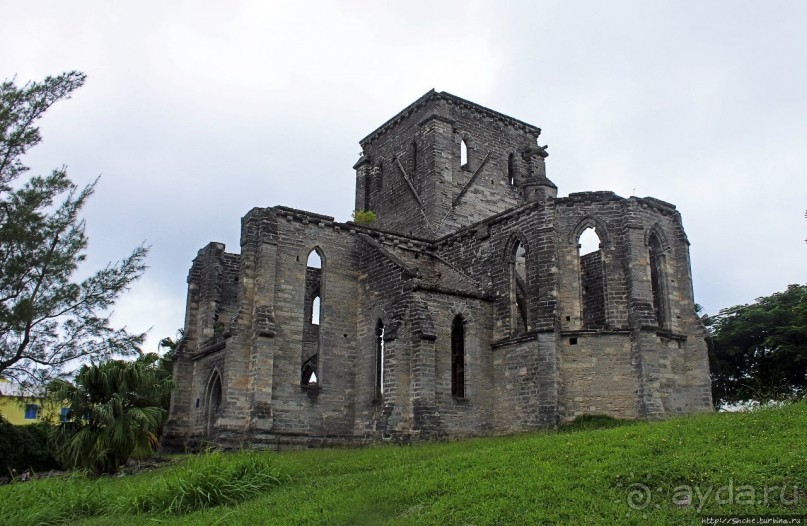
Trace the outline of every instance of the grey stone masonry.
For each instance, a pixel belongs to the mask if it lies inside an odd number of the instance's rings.
[[[538,143],[541,129],[446,93],[430,91],[362,140],[362,156],[356,164],[356,209],[376,212],[373,224],[340,223],[327,216],[280,206],[252,209],[242,220],[240,254],[229,253],[221,243],[211,243],[199,251],[189,273],[184,337],[174,363],[175,388],[162,442],[166,450],[198,449],[208,442],[235,449],[245,443],[267,448],[362,444],[382,440],[406,441],[507,433],[551,427],[589,413],[624,418],[654,418],[712,410],[705,331],[694,309],[688,242],[676,207],[657,198],[621,197],[606,191],[577,193],[561,198],[546,172],[547,148]],[[599,250],[580,256],[580,236],[590,228],[600,237]]]

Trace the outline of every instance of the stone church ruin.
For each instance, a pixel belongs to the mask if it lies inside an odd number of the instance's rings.
[[[267,448],[358,444],[387,439],[406,441],[517,432],[553,426],[589,413],[624,418],[653,418],[712,410],[705,330],[694,310],[688,243],[677,209],[656,198],[622,197],[606,191],[574,193],[562,198],[546,173],[547,148],[538,145],[541,129],[447,93],[430,91],[360,141],[363,154],[356,164],[355,210],[372,210],[378,218],[370,224],[339,223],[331,217],[280,206],[252,209],[242,218],[240,253],[227,252],[223,244],[213,242],[200,250],[190,269],[184,335],[174,363],[175,388],[162,442],[167,449],[195,448],[205,441],[233,448],[244,442]],[[590,229],[599,237],[599,249],[582,255],[578,240]]]

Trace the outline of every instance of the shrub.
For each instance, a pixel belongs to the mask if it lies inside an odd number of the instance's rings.
[[[157,444],[157,434],[164,420],[166,412],[161,405],[166,393],[171,387],[171,382],[161,374],[158,355],[151,353],[142,356],[133,362],[113,360],[99,364],[84,365],[79,371],[74,384],[61,380],[56,381],[49,387],[53,400],[66,400],[71,410],[69,419],[56,427],[52,437],[58,457],[66,466],[91,470],[96,474],[106,473],[113,474],[131,458],[142,459],[152,455]]]
[[[22,426],[12,425],[0,415],[0,475],[8,474],[13,469],[20,473],[28,469],[35,471],[46,471],[59,468],[59,464],[52,455],[48,443],[48,436],[51,425],[43,422]]]
[[[376,212],[369,210],[355,210],[352,215],[353,221],[357,224],[370,224],[374,222],[377,218]]]

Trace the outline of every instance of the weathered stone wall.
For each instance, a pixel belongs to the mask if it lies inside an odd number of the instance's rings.
[[[503,342],[493,348],[493,368],[495,388],[495,424],[494,429],[498,432],[517,432],[556,425],[558,415],[556,348],[556,337],[554,333],[544,332]]]
[[[205,438],[233,448],[244,440],[263,447],[299,447],[390,440],[402,441],[512,432],[549,427],[585,414],[605,414],[622,418],[648,418],[712,409],[704,329],[694,310],[688,243],[676,207],[654,198],[622,198],[611,192],[585,192],[557,198],[555,185],[545,177],[545,150],[536,145],[539,129],[447,94],[430,92],[363,140],[363,155],[356,166],[356,208],[376,210],[379,219],[372,225],[341,224],[326,216],[283,207],[254,208],[242,220],[241,255],[227,253],[221,243],[212,243],[200,250],[189,272],[185,335],[173,369],[176,383],[164,442],[167,448],[198,447]],[[578,239],[590,227],[600,237],[600,250],[581,257]],[[383,392],[377,388],[379,322],[383,327]],[[312,250],[321,255],[321,270],[306,266]],[[313,301],[318,294],[321,301],[319,324],[313,323]],[[467,164],[460,163],[460,141],[468,146]]]
[[[428,307],[434,323],[435,340],[421,340],[419,358],[413,367],[412,381],[420,383],[421,398],[421,403],[414,408],[415,424],[420,420],[439,422],[432,434],[439,436],[458,436],[490,433],[493,429],[493,366],[490,348],[491,320],[489,303],[476,298],[460,298],[433,292],[423,292],[419,295]],[[452,396],[452,385],[451,372],[452,366],[451,345],[452,325],[458,315],[464,323],[464,397]],[[423,402],[430,399],[434,400],[434,406]]]
[[[430,92],[361,141],[363,155],[357,166],[355,209],[373,209],[378,215],[378,228],[426,239],[435,239],[512,207],[522,202],[521,186],[527,182],[528,166],[521,154],[535,145],[540,129],[447,94]],[[467,146],[467,164],[461,164],[460,150],[462,140]],[[513,172],[513,184],[510,184],[510,165]]]
[[[409,397],[410,346],[412,326],[409,314],[412,302],[410,281],[415,277],[407,268],[389,257],[390,246],[386,247],[374,237],[363,234],[357,241],[357,248],[363,263],[364,272],[360,275],[358,288],[359,321],[356,331],[360,347],[355,371],[356,379],[356,419],[354,429],[359,436],[378,439],[411,432],[406,423],[411,419],[411,407]],[[376,328],[378,320],[382,321],[384,328],[385,359],[384,364],[384,393],[379,397],[376,393]],[[398,241],[394,235],[389,243]]]
[[[636,402],[637,380],[632,360],[630,334],[580,334],[559,339],[558,351],[560,377],[559,412],[563,420],[568,421],[585,414],[601,414],[621,418],[635,418],[639,416]]]

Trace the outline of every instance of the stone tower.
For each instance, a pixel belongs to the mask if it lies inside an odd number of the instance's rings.
[[[606,191],[577,193],[561,198],[546,173],[546,147],[539,144],[540,129],[447,93],[430,91],[362,140],[362,156],[356,164],[356,210],[374,210],[378,219],[371,225],[337,222],[330,217],[280,206],[252,209],[242,220],[241,253],[228,253],[222,244],[212,243],[198,252],[189,273],[185,336],[174,363],[176,384],[163,444],[168,448],[198,447],[204,439],[230,447],[247,441],[266,448],[359,443],[383,439],[410,440],[515,432],[552,426],[585,414],[604,414],[624,418],[650,418],[712,410],[704,328],[694,310],[688,243],[677,209],[655,198],[621,197]],[[579,238],[590,229],[599,237],[599,249],[582,255]]]
[[[557,187],[547,179],[544,163],[546,151],[536,145],[541,129],[446,93],[430,91],[362,140],[362,157],[356,164],[356,190],[355,209],[376,211],[378,228],[401,234],[432,240],[529,201],[545,199],[556,195]],[[485,173],[507,174],[507,179],[483,177]]]

